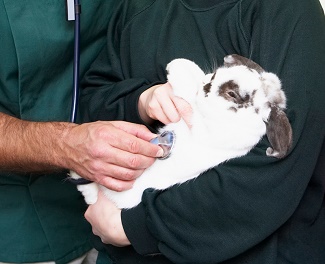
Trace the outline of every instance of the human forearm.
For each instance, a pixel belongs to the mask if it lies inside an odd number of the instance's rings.
[[[69,129],[77,125],[71,123],[55,122],[31,122],[22,120],[0,113],[0,166],[2,170],[25,172],[37,172],[58,170],[63,168],[64,161],[60,153],[62,139]]]
[[[66,169],[73,170],[83,177],[100,183],[105,186],[114,190],[122,190],[130,188],[135,178],[142,174],[143,170],[150,166],[154,161],[156,157],[161,156],[163,152],[161,148],[147,141],[156,136],[143,126],[125,122],[98,122],[79,125],[70,123],[60,122],[35,122],[23,121],[0,113],[0,165],[2,170],[9,170],[27,172],[37,172],[53,170]]]

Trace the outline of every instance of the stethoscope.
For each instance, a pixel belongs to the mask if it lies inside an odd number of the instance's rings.
[[[77,115],[79,94],[79,76],[80,54],[80,22],[81,6],[79,0],[66,0],[67,12],[67,20],[70,21],[74,20],[74,49],[73,72],[73,79],[72,100],[70,118],[71,122],[75,123]],[[158,159],[165,159],[169,157],[171,153],[174,146],[176,137],[173,131],[165,131],[150,141],[152,143],[160,146],[164,151],[164,155]],[[78,185],[91,183],[91,181],[82,178],[75,180],[69,177],[72,182]]]
[[[74,123],[76,122],[79,94],[79,76],[80,54],[80,22],[81,6],[79,0],[66,0],[66,8],[67,6],[66,12],[68,21],[74,21],[74,48],[73,71],[73,81],[72,98],[70,118],[70,121]]]

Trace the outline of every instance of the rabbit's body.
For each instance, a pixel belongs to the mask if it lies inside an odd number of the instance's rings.
[[[182,119],[177,123],[172,123],[163,127],[160,132],[167,131],[173,131],[177,137],[172,153],[167,159],[161,160],[157,159],[154,164],[150,167],[136,180],[132,189],[122,192],[111,191],[95,183],[77,186],[83,194],[88,205],[94,203],[97,199],[98,186],[119,208],[132,208],[140,202],[143,191],[148,188],[165,189],[173,185],[183,183],[198,176],[205,171],[227,160],[245,155],[259,142],[262,136],[266,134],[268,119],[272,109],[280,112],[285,106],[285,97],[279,79],[273,74],[259,71],[237,62],[237,55],[225,57],[225,67],[218,68],[215,73],[206,75],[196,64],[185,59],[176,59],[167,65],[168,80],[173,88],[175,95],[182,97],[191,104],[193,111],[190,128]],[[283,157],[291,145],[291,128],[289,124],[288,135],[288,141],[284,150],[278,150],[268,149],[268,155]],[[72,172],[72,178],[79,178],[76,174]],[[289,122],[285,120],[287,127]]]

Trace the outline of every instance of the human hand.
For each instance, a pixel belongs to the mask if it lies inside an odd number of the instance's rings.
[[[158,120],[165,124],[178,122],[182,117],[189,127],[192,114],[192,109],[190,105],[186,101],[181,98],[174,95],[171,85],[167,82],[168,83],[153,86],[142,93],[139,99],[138,107],[139,111],[141,117],[145,122],[150,123],[154,120]]]
[[[85,217],[92,226],[92,230],[94,234],[100,237],[103,243],[121,247],[121,246],[125,246],[130,245],[130,242],[125,234],[121,220],[121,210],[116,207],[101,191],[99,191],[97,200],[95,204],[89,206],[85,213]]]
[[[182,98],[175,96],[172,100],[177,110],[181,117],[185,122],[190,129],[192,125],[192,123],[191,125],[192,115],[192,108],[190,104]]]
[[[99,121],[92,123],[87,123],[75,126],[69,129],[62,138],[61,149],[65,158],[63,167],[67,168],[74,171],[81,176],[85,178],[96,182],[110,189],[117,191],[122,191],[131,188],[135,179],[147,168],[154,162],[156,157],[162,156],[163,152],[161,148],[148,142],[151,139],[156,136],[148,130],[145,126],[121,121],[105,122]]]

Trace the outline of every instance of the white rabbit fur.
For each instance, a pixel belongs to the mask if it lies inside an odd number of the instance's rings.
[[[143,191],[148,188],[165,189],[173,185],[183,183],[198,176],[205,171],[227,160],[245,155],[255,146],[266,133],[268,120],[272,108],[280,111],[285,108],[286,99],[281,87],[281,83],[278,77],[271,73],[249,67],[238,60],[243,58],[237,55],[230,55],[225,58],[225,66],[218,68],[215,73],[206,75],[195,63],[186,59],[175,59],[167,65],[167,78],[173,89],[175,95],[180,96],[191,104],[193,111],[190,128],[183,120],[163,126],[160,131],[175,131],[176,141],[172,153],[168,158],[163,160],[157,159],[154,164],[150,167],[136,180],[132,189],[121,192],[116,192],[94,183],[78,186],[88,204],[93,204],[97,199],[98,187],[120,208],[131,208],[137,205],[141,200]],[[267,152],[268,155],[283,158],[291,144],[291,134],[289,138],[283,155],[279,155],[279,151],[270,148]],[[71,171],[71,177],[76,179],[81,177]],[[287,133],[291,133],[290,125]]]

